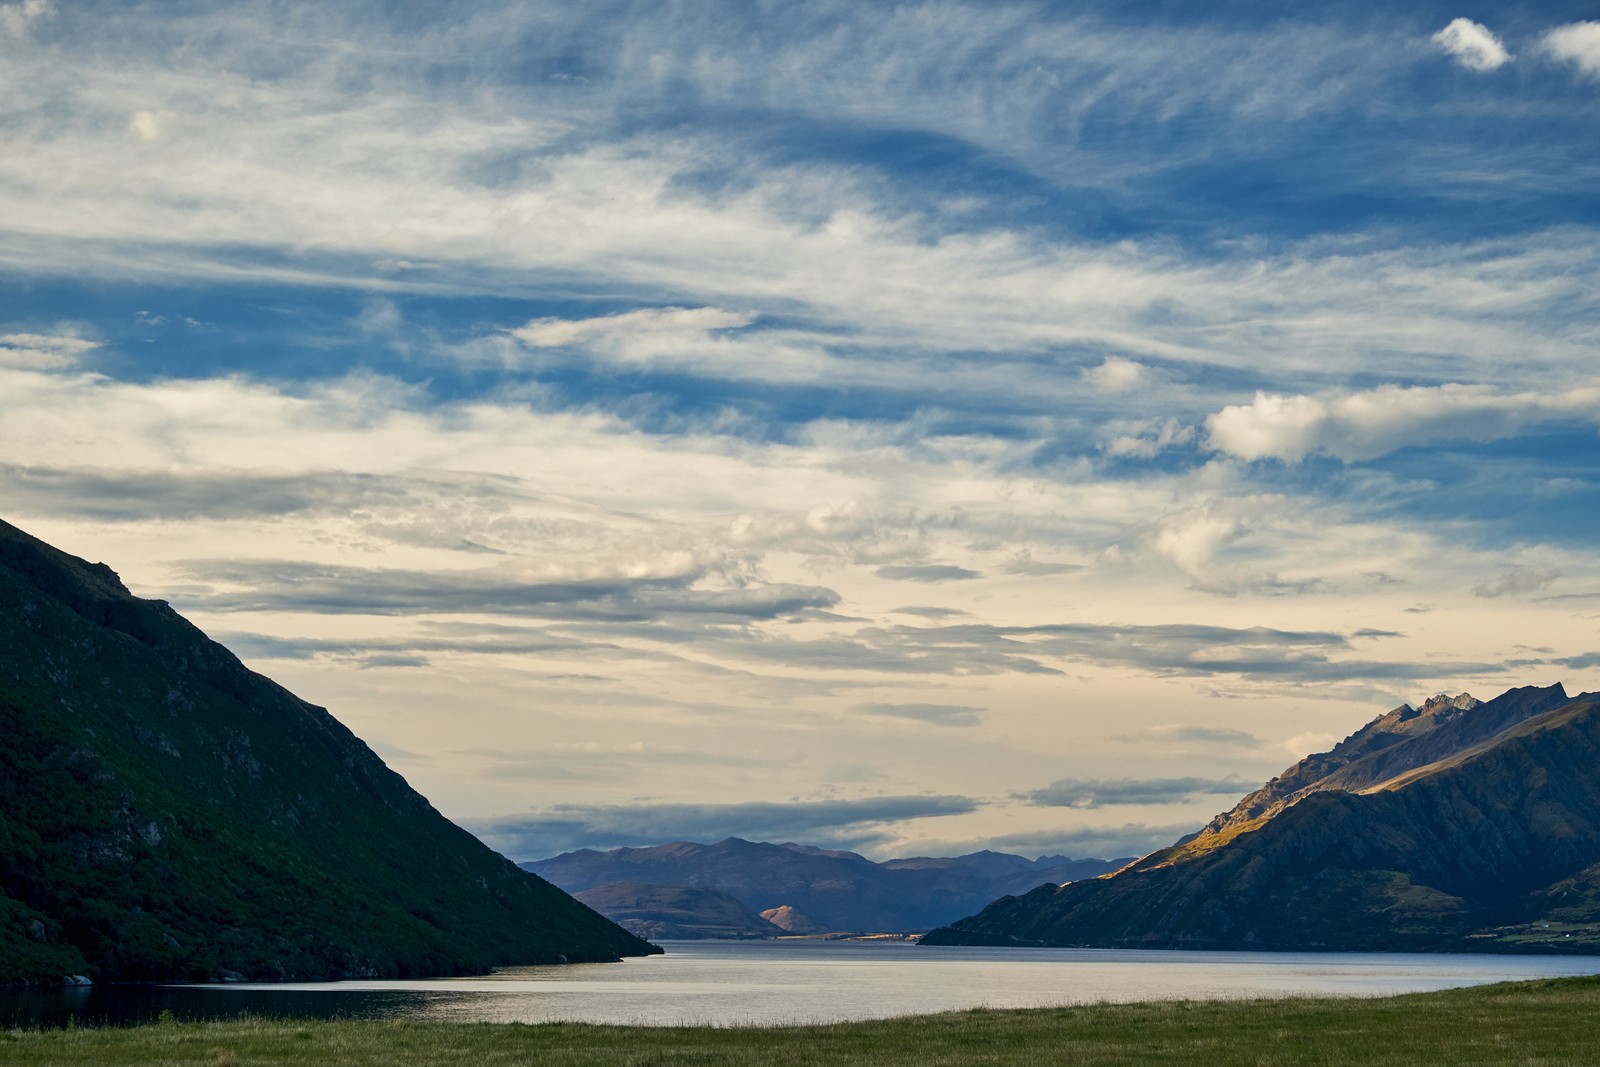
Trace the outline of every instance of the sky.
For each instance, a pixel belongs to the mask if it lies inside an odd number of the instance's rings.
[[[1536,684],[1600,690],[1600,23],[1591,4],[746,2],[348,3],[0,2],[0,519],[117,571],[136,594],[164,599],[256,669],[334,713],[441,810],[511,857],[732,836],[854,849],[874,858],[981,850],[1108,857],[1143,853],[1197,828],[1259,782],[1402,702]]]

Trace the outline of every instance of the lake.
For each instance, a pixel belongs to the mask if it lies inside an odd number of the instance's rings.
[[[83,1023],[150,1021],[166,1008],[182,1019],[260,1016],[522,1022],[562,1020],[633,1024],[781,1024],[860,1020],[983,1006],[1010,1008],[1153,999],[1365,995],[1431,990],[1499,981],[1600,973],[1600,956],[1255,953],[1124,950],[921,947],[902,942],[794,941],[665,942],[666,955],[617,963],[511,968],[477,978],[323,983],[91,988],[0,995],[0,1026],[60,1026],[71,1016]]]

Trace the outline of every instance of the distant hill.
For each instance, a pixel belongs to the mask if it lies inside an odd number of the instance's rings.
[[[1481,704],[1466,695],[1434,698],[1418,710],[1405,705],[1379,717],[1330,751],[1303,759],[1193,835],[1108,877],[999,900],[975,915],[928,934],[923,943],[1370,950],[1600,951],[1600,694],[1569,697],[1561,686],[1517,688]]]
[[[477,973],[499,964],[612,959],[656,950],[492,851],[444,818],[333,717],[250,670],[164,604],[133,597],[110,569],[65,554],[0,522],[0,983],[84,975],[100,980],[298,979]]]
[[[711,889],[625,882],[609,884],[575,894],[576,899],[611,919],[632,933],[651,941],[673,939],[758,939],[779,936],[785,932],[729,895]]]
[[[731,838],[711,845],[688,842],[607,851],[581,850],[522,865],[570,892],[581,894],[617,883],[640,883],[713,889],[731,897],[756,913],[786,908],[800,916],[805,932],[919,932],[949,922],[1004,894],[1022,892],[1039,885],[1096,876],[1119,867],[1129,860],[1072,860],[1059,856],[1036,862],[1017,856],[986,851],[953,858],[918,857],[877,863],[848,851],[831,851],[803,845],[760,843]],[[626,915],[596,904],[597,909],[617,919]]]

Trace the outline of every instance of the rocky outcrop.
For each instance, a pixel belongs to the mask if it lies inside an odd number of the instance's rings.
[[[788,934],[795,935],[817,934],[830,932],[825,927],[806,916],[789,905],[782,906],[762,911],[761,916],[764,920]]]

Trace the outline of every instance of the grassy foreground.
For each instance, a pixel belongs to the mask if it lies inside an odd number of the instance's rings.
[[[1593,1064],[1600,1060],[1600,977],[1503,984],[1377,999],[1315,999],[1152,1003],[1011,1011],[982,1010],[863,1023],[787,1028],[645,1028],[556,1023],[535,1025],[386,1022],[249,1021],[221,1023],[163,1023],[135,1028],[0,1032],[0,1062],[9,1065],[324,1065],[613,1065],[745,1064],[754,1065],[1120,1064],[1291,1065],[1532,1065]]]

